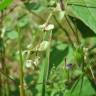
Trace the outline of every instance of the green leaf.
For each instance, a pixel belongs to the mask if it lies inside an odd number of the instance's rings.
[[[17,26],[21,28],[25,27],[29,22],[28,21],[28,17],[25,16],[23,17],[18,21]]]
[[[90,29],[94,31],[95,34],[96,32],[96,0],[69,0],[68,3],[69,8],[73,14],[73,17],[74,16],[79,19],[83,21]],[[72,15],[72,14],[69,13],[69,15]]]
[[[60,64],[62,64],[60,63],[64,60],[64,56],[65,57],[68,55],[69,49],[67,45],[65,44],[58,44],[57,46],[53,46],[50,56],[50,65],[49,69],[50,71],[54,64],[55,68],[56,67]],[[60,47],[61,47],[61,48],[60,49]]]
[[[30,2],[32,3],[29,2],[25,2],[27,3],[24,3],[26,8],[31,11],[32,10],[38,10],[40,6],[40,4],[35,2]]]
[[[76,25],[80,32],[83,38],[94,37],[96,36],[96,35],[92,29],[91,29],[87,26],[80,20],[76,18],[70,16],[70,18],[74,25],[76,24]]]
[[[64,50],[67,46],[68,45],[61,42],[58,42],[57,46],[55,47],[59,50]]]
[[[1,1],[0,2],[0,10],[2,10],[10,5],[10,3],[14,0],[3,0]]]
[[[94,94],[96,94],[95,90],[93,89],[90,82],[87,77],[84,77],[83,86],[81,90],[80,96],[94,96]],[[79,80],[78,84],[73,92],[71,96],[79,96],[80,88],[81,84],[81,80]],[[65,96],[67,96],[66,94]],[[89,91],[89,89],[90,89],[90,90]]]
[[[55,11],[54,14],[59,21],[60,21],[64,18],[65,14],[65,11]]]
[[[7,33],[7,37],[10,39],[14,39],[18,38],[18,33],[15,31],[11,31]]]

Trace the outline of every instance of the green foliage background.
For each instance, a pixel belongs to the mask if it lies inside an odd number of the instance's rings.
[[[96,41],[95,43],[96,37],[96,18],[95,20],[96,12],[96,0],[40,0],[4,0],[0,2],[0,92],[1,96],[96,96],[96,48]]]

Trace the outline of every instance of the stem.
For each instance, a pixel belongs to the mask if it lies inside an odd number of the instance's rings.
[[[92,66],[89,66],[89,68],[91,72],[93,80],[95,81],[95,78],[94,73],[92,69]]]
[[[83,84],[84,80],[84,76],[82,76],[81,81],[80,89],[79,96],[81,96],[82,92]]]
[[[50,44],[48,50],[47,56],[48,60],[47,73],[46,79],[48,80],[49,74],[48,75],[49,71],[50,59],[50,51],[52,38],[52,32],[51,30],[49,40]]]
[[[63,0],[60,0],[60,6],[62,10],[65,10],[65,4],[64,6],[65,0],[63,4]]]
[[[24,83],[24,78],[23,80],[24,75],[23,70],[23,63],[22,52],[21,41],[21,37],[20,30],[18,31],[19,35],[18,41],[19,45],[19,56],[20,60],[19,69],[20,83],[20,87],[19,85],[20,89],[20,96],[25,96]]]
[[[51,32],[49,34],[49,42],[50,44],[46,53],[47,58],[48,62],[47,63],[44,67],[44,71],[43,80],[42,92],[42,96],[45,96],[46,88],[46,83],[48,79],[49,74],[47,73],[49,73],[49,69],[50,57],[50,48],[52,35],[52,29]],[[53,12],[56,10],[54,9],[49,15],[45,23],[44,31],[46,32],[45,28],[48,24],[50,20],[53,15]],[[44,34],[46,34],[45,32]],[[44,38],[43,39],[44,41]]]
[[[45,22],[45,20],[43,18],[33,11],[30,11],[30,13],[31,13],[42,21]]]
[[[80,76],[75,82],[71,89],[70,96],[72,96],[72,94],[77,86],[80,80]]]
[[[48,80],[49,73],[48,75],[49,71],[49,67],[50,63],[49,65],[50,61],[50,50],[51,44],[52,34],[52,30],[50,33],[49,40],[50,44],[46,53],[47,58],[47,62],[45,66],[44,70],[43,83],[42,92],[42,96],[45,96],[46,88],[46,83]]]
[[[65,57],[65,69],[67,76],[68,83],[70,80],[70,76],[69,71],[70,70],[66,69],[67,63],[67,59]]]
[[[76,28],[76,30],[74,30],[70,22],[67,17],[67,15],[65,15],[65,18],[67,22],[73,33],[75,37],[78,44],[80,44],[80,42],[77,32],[77,26],[75,26]],[[75,25],[76,25],[76,24],[75,23]]]
[[[3,93],[4,93],[3,90],[4,86],[3,88],[3,78],[1,73],[0,76],[0,94],[3,96],[4,96]],[[2,23],[3,13],[1,11],[0,22],[0,46],[2,46],[2,43],[1,39],[2,41],[1,37],[2,31],[1,32],[3,21]],[[3,65],[1,61],[2,59],[2,48],[0,48],[0,61],[1,65],[0,63],[1,67]]]
[[[12,81],[17,87],[18,83],[15,81],[15,79],[12,78],[8,75],[6,76],[6,73],[3,72],[1,69],[0,72],[1,74],[0,74],[0,80],[1,80],[1,75],[3,75],[4,77]],[[0,82],[1,82],[1,81]],[[1,84],[1,83],[0,83]],[[1,85],[0,85],[1,86]],[[0,87],[1,88],[1,87]],[[1,90],[0,91],[1,91]]]
[[[79,96],[81,96],[82,92],[82,90],[84,79],[84,75],[85,74],[81,75],[81,82],[80,89]],[[84,65],[85,63],[84,58],[83,56],[82,68],[82,72],[84,72]]]
[[[1,69],[5,74],[7,78],[9,72],[8,71],[7,64],[6,66],[5,59],[5,44],[4,46],[5,43],[3,37],[1,36],[2,32],[1,30],[3,26],[3,14],[4,16],[3,11],[1,11],[0,24],[1,24],[0,29],[0,58],[2,69]],[[9,83],[8,85],[9,81],[6,77],[5,79],[4,76],[3,77],[1,73],[1,78],[0,82],[2,83],[1,86],[2,93],[1,91],[2,96],[4,95],[9,96]]]
[[[83,4],[72,2],[68,2],[68,4],[66,5],[73,6],[79,6],[89,8],[96,8],[96,6],[92,6],[90,5],[88,6]]]

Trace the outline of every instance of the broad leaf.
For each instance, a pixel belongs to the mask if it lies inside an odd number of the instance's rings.
[[[51,69],[53,66],[53,64],[56,68],[64,59],[64,58],[68,53],[69,49],[67,45],[62,43],[60,43],[55,46],[53,48],[50,55],[50,65],[49,70],[51,70]]]
[[[17,39],[18,37],[18,33],[17,32],[13,30],[14,31],[11,31],[7,32],[7,37],[10,39]]]
[[[74,89],[70,95],[70,93],[67,89],[65,92],[65,96],[95,96],[96,92],[95,91],[92,87],[90,83],[90,82],[87,77],[84,77],[83,79],[83,83],[81,91],[80,92],[81,82],[81,78],[75,88],[75,91]],[[89,91],[89,89],[90,89],[90,90]]]
[[[91,29],[96,33],[96,0],[69,0],[68,3],[69,8],[68,6],[69,10],[73,13],[73,17],[74,15],[75,17],[80,19],[81,20]],[[70,15],[70,12],[69,13]]]
[[[87,25],[86,27],[86,23],[85,25],[81,20],[70,16],[70,18],[74,25],[76,24],[76,25],[80,32],[83,38],[94,37],[96,36],[96,35],[92,29],[90,29]]]

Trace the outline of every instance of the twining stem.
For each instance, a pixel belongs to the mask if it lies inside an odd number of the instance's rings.
[[[20,91],[20,96],[25,96],[24,81],[24,79],[22,78],[24,78],[23,65],[22,50],[22,48],[21,43],[22,45],[21,40],[21,34],[20,30],[18,30],[19,36],[18,35],[19,39],[18,37],[19,50],[19,56],[20,60],[19,69],[20,83],[20,87],[19,85]]]

